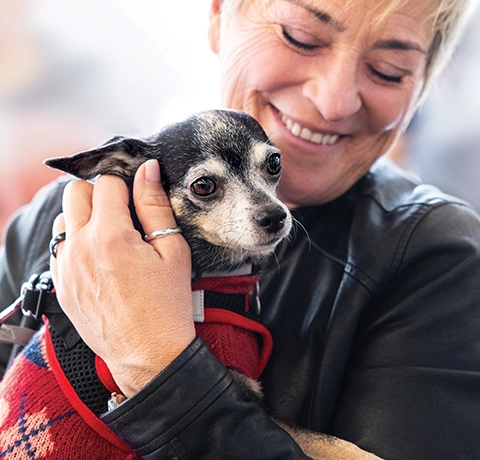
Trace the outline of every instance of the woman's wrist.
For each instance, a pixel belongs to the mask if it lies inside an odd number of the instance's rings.
[[[106,361],[113,378],[121,390],[123,395],[128,398],[139,391],[149,383],[178,357],[192,342],[195,338],[195,330],[192,322],[192,331],[183,338],[172,341],[167,345],[153,347],[149,345],[144,348],[149,351],[149,355],[143,355],[137,350],[131,354],[131,359],[128,357],[119,357],[114,360],[108,360]]]

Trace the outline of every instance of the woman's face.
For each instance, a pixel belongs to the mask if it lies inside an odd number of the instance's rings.
[[[429,46],[431,42],[431,21],[425,21],[433,6],[433,0],[413,0],[381,22],[375,20],[379,15],[366,6],[345,6],[347,0],[252,0],[245,13],[235,13],[227,19],[218,13],[220,0],[213,0],[210,28],[211,47],[219,55],[222,71],[222,100],[226,107],[247,111],[258,120],[277,147],[281,149],[284,168],[278,191],[282,200],[291,207],[319,204],[329,201],[341,195],[366,173],[375,160],[388,150],[411,117],[422,89]],[[371,5],[379,4],[372,0]]]

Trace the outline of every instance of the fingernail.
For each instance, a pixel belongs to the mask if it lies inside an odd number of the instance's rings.
[[[159,164],[157,160],[151,159],[146,162],[145,167],[145,181],[148,183],[156,183],[160,182],[160,169]]]

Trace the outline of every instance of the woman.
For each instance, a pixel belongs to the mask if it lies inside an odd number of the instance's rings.
[[[275,348],[262,380],[268,409],[287,422],[349,440],[384,458],[432,459],[475,458],[480,450],[480,363],[480,219],[465,203],[444,195],[434,188],[415,184],[387,162],[375,160],[388,151],[407,124],[452,47],[470,4],[466,1],[256,0],[212,0],[209,35],[212,49],[218,54],[222,67],[222,95],[225,106],[244,110],[256,117],[282,152],[284,171],[278,193],[308,231],[309,238],[301,232],[277,252],[278,265],[266,271],[262,284],[262,320],[274,337]],[[58,245],[58,258],[50,260],[60,303],[86,342],[106,363],[127,400],[101,419],[144,458],[304,458],[297,445],[254,404],[245,402],[238,387],[195,334],[192,319],[189,252],[180,234],[144,243],[132,227],[126,204],[128,199],[125,186],[119,178],[104,176],[94,185],[76,180],[65,189],[62,215],[54,222],[53,235],[66,231],[68,240]],[[1,291],[13,297],[19,283],[45,260],[44,247],[39,248],[38,222],[50,222],[60,209],[58,187],[19,217],[8,230],[5,260],[13,274],[3,275]],[[135,198],[146,233],[173,226],[174,219],[158,180],[160,174],[154,162],[145,164],[136,175]],[[19,249],[29,247],[28,260],[19,259]],[[51,236],[41,235],[44,244]]]

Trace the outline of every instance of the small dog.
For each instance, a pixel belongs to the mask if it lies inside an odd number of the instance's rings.
[[[68,157],[49,159],[44,162],[49,166],[88,180],[102,174],[113,174],[124,178],[131,189],[135,170],[148,159],[158,159],[161,169],[162,183],[170,200],[177,222],[192,250],[192,265],[196,278],[207,272],[229,272],[249,264],[256,264],[272,253],[279,242],[288,235],[292,226],[292,218],[287,208],[275,195],[282,168],[280,151],[272,145],[262,128],[253,118],[242,112],[226,110],[200,112],[181,122],[167,126],[157,134],[145,140],[122,137],[116,137],[96,148]],[[345,441],[329,436],[290,427],[281,422],[275,421],[291,434],[307,455],[317,459],[374,459],[378,458]],[[258,401],[261,397],[258,383],[233,369],[232,374],[242,387],[248,399]],[[132,216],[138,231],[142,230],[132,207]]]
[[[194,273],[198,276],[205,271],[212,272],[231,270],[248,263],[258,263],[266,256],[271,254],[279,241],[287,236],[291,228],[291,217],[285,205],[276,197],[275,192],[281,173],[280,151],[272,145],[261,127],[253,118],[242,112],[222,110],[201,112],[180,123],[169,125],[152,137],[144,140],[121,137],[115,137],[99,147],[68,157],[53,158],[45,161],[47,166],[61,170],[82,179],[92,179],[101,174],[112,174],[124,178],[131,189],[134,173],[141,164],[149,159],[158,159],[161,169],[162,183],[169,198],[177,223],[191,248]],[[136,227],[141,231],[138,221],[133,214]]]

